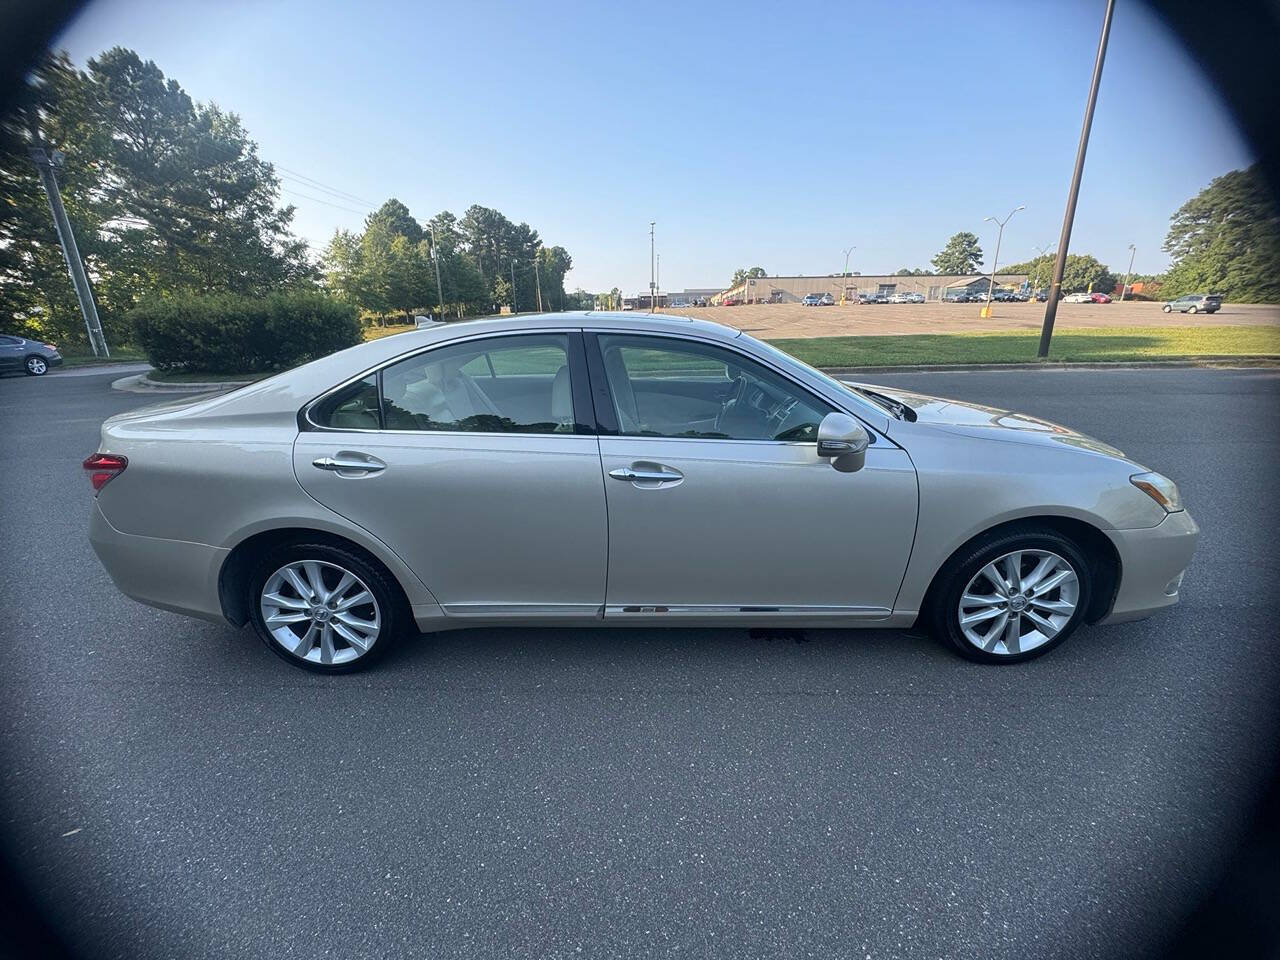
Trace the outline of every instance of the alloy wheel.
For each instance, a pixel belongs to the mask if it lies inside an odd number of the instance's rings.
[[[1053,552],[1042,550],[1021,550],[1008,553],[983,566],[971,579],[962,594],[957,610],[960,629],[967,641],[979,650],[999,656],[1012,656],[1030,651],[1052,640],[1066,627],[1077,610],[1080,594],[1080,582],[1077,573],[1068,561]]]
[[[382,628],[382,614],[373,592],[357,575],[335,563],[318,560],[301,560],[285,564],[266,579],[260,598],[262,620],[275,642],[292,655],[312,663],[333,666],[350,663],[366,655],[377,641]]]
[[[39,376],[47,372],[48,366],[45,360],[39,357],[30,357],[26,362],[26,367],[30,374]]]

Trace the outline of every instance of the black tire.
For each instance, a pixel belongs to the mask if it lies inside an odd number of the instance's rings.
[[[34,376],[42,376],[46,374],[48,370],[48,362],[44,358],[37,355],[31,355],[24,359],[24,369],[27,375]]]
[[[935,638],[946,643],[962,656],[975,662],[991,664],[1009,664],[1022,662],[1044,655],[1065,641],[1080,625],[1090,604],[1093,573],[1087,552],[1072,540],[1053,529],[1028,525],[1007,529],[974,542],[951,559],[938,574],[930,592],[929,607],[925,612],[927,626]],[[1016,550],[1037,550],[1050,551],[1065,560],[1077,574],[1079,593],[1075,612],[1054,637],[1029,651],[1013,654],[996,654],[979,649],[964,636],[959,623],[959,606],[963,590],[985,565]]]
[[[1198,307],[1192,306],[1188,308],[1187,312],[1191,314],[1195,314],[1199,312]]]
[[[274,546],[259,557],[248,580],[246,600],[254,630],[269,649],[290,664],[313,672],[329,674],[347,673],[364,669],[378,661],[407,630],[411,621],[411,613],[398,585],[384,568],[361,553],[326,543],[297,542]],[[262,592],[268,578],[287,564],[303,560],[317,560],[343,568],[362,580],[376,601],[382,622],[376,639],[365,653],[346,663],[325,664],[308,660],[285,649],[275,638],[264,622],[260,602]]]
[[[1163,312],[1168,313],[1172,313],[1172,307],[1166,304],[1162,308]]]

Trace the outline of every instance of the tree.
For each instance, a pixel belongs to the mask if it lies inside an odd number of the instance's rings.
[[[930,261],[940,274],[951,274],[962,275],[975,274],[983,259],[983,252],[975,235],[969,232],[960,232],[952,236],[943,249]]]
[[[741,285],[748,279],[757,279],[766,277],[769,274],[761,267],[755,266],[750,268],[741,268],[735,271],[730,286],[731,288]]]
[[[1107,266],[1089,254],[1067,254],[1061,292],[1066,293],[1091,291],[1108,292],[1115,288],[1119,279]],[[1035,288],[1047,287],[1051,281],[1057,254],[1048,254],[1025,262],[1009,265],[999,269],[1001,273],[1027,274]]]
[[[413,245],[425,238],[423,228],[412,216],[407,206],[397,199],[391,198],[386,201],[374,212],[367,217],[365,222],[366,230],[373,227],[384,228],[394,235],[403,236]]]
[[[896,276],[928,276],[935,275],[934,271],[924,268],[901,268],[893,274]]]
[[[1235,301],[1280,302],[1280,209],[1268,189],[1257,163],[1246,169],[1233,171],[1217,178],[1174,213],[1163,248],[1174,260],[1163,281],[1162,296],[1171,297],[1193,292],[1215,292]]]

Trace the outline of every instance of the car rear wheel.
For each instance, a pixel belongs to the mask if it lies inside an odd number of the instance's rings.
[[[1006,532],[973,545],[958,556],[942,571],[931,595],[930,619],[932,632],[966,658],[983,663],[1015,663],[1041,656],[1066,640],[1080,624],[1089,605],[1091,580],[1087,556],[1074,542],[1052,529],[1029,528]]]
[[[1191,314],[1195,314],[1199,312],[1198,307],[1193,305],[1189,307],[1187,312]]]
[[[397,589],[385,571],[356,553],[329,544],[287,544],[270,550],[262,557],[249,582],[249,607],[256,632],[272,651],[295,666],[321,673],[341,673],[361,669],[381,657],[407,625],[408,615]]]
[[[43,376],[48,370],[48,364],[46,360],[39,356],[29,356],[25,362],[25,370],[28,375],[37,376]]]

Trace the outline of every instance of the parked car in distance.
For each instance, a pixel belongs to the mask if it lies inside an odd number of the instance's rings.
[[[821,302],[822,294],[812,293],[804,296],[802,303],[806,306],[817,306]]]
[[[1038,418],[879,386],[841,383],[739,330],[688,318],[616,313],[548,313],[457,322],[367,342],[236,390],[118,414],[103,422],[99,448],[83,462],[93,493],[89,539],[112,580],[128,596],[159,608],[253,629],[270,650],[294,666],[339,673],[371,663],[405,632],[499,625],[679,625],[906,628],[918,623],[965,657],[992,664],[1028,660],[1059,645],[1082,624],[1123,622],[1175,604],[1198,534],[1174,483],[1097,440]]]
[[[728,307],[740,305],[743,301],[739,298],[735,297],[727,297],[722,301],[722,305]]]
[[[993,301],[1004,302],[1016,302],[1017,298],[1015,293],[1010,290],[1001,290],[992,291],[991,298]]]
[[[1037,290],[1033,298],[1038,302],[1047,302],[1048,296],[1048,290]]]
[[[820,306],[831,306],[835,304],[835,299],[831,293],[823,293],[819,299],[818,304]]]
[[[1093,298],[1089,293],[1081,292],[1075,292],[1062,297],[1062,302],[1069,303],[1094,303]]]
[[[1221,309],[1222,299],[1220,295],[1210,294],[1189,294],[1163,304],[1162,310],[1167,313],[1175,311],[1194,314],[1201,312],[1212,314]]]
[[[859,304],[871,304],[876,302],[874,294],[868,293],[857,293],[857,300]]]
[[[892,304],[898,304],[908,302],[906,294],[901,292],[895,292],[888,297],[888,302]]]
[[[905,295],[906,299],[905,302],[912,303],[925,303],[926,299],[924,295],[918,292],[910,292]]]
[[[14,372],[21,371],[32,376],[42,376],[52,367],[63,364],[63,359],[56,345],[13,335],[0,335],[0,372]]]
[[[1100,292],[1095,292],[1090,294],[1090,298],[1094,303],[1108,304],[1112,302],[1112,298],[1107,294]]]

